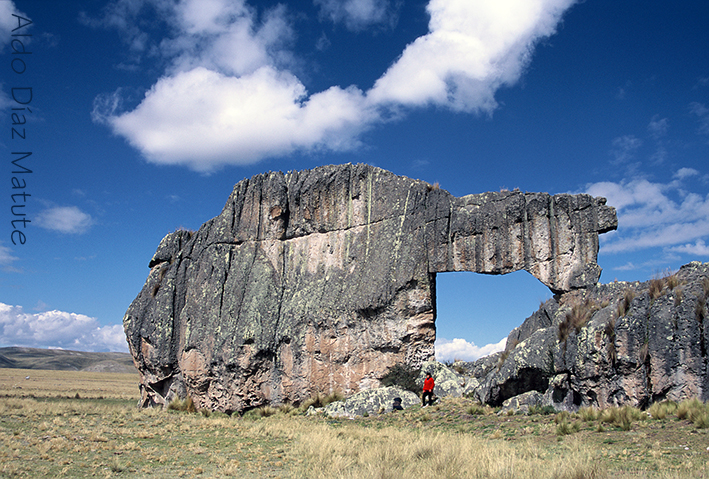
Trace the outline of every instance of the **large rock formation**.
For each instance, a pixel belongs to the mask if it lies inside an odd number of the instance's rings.
[[[520,326],[509,334],[506,351],[497,357],[496,367],[489,369],[463,365],[480,383],[474,394],[481,401],[495,406],[521,394],[535,391],[539,394],[525,397],[559,409],[574,410],[584,406],[607,407],[627,404],[642,407],[665,399],[678,401],[696,397],[704,401],[709,400],[709,331],[707,305],[709,294],[709,263],[694,262],[683,266],[677,273],[643,282],[614,282],[560,295],[549,300]]]
[[[417,365],[433,357],[435,333],[435,276],[437,272],[460,271],[499,274],[525,269],[557,293],[595,284],[601,272],[596,262],[599,234],[616,228],[615,210],[605,205],[605,199],[582,195],[549,195],[545,193],[499,192],[456,197],[435,186],[365,165],[323,166],[310,171],[261,174],[237,183],[221,214],[205,223],[197,232],[179,231],[164,237],[149,265],[151,270],[145,285],[123,318],[131,353],[141,374],[142,405],[164,404],[176,396],[190,395],[198,406],[232,412],[272,402],[299,402],[316,392],[340,391],[347,394],[378,385],[388,368],[397,363]]]

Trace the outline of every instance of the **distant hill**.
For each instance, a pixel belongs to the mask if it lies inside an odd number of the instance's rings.
[[[55,349],[44,349],[20,347],[6,347],[0,349],[0,368],[38,369],[49,370],[63,370],[101,372],[132,373],[137,372],[130,354],[113,352],[86,352]]]

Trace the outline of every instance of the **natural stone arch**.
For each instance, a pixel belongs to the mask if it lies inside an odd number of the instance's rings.
[[[487,345],[495,344],[508,337],[509,333],[537,310],[539,305],[552,297],[552,291],[528,272],[521,270],[503,275],[489,275],[470,272],[449,272],[437,274],[435,288],[436,322],[436,341],[443,339],[450,340],[460,338],[481,348]],[[436,360],[446,362],[455,359],[472,360],[459,354],[455,356],[441,356],[436,348]]]
[[[402,362],[415,365],[432,358],[435,333],[432,299],[433,275],[440,272],[465,270],[496,275],[526,269],[554,291],[564,291],[596,283],[601,272],[597,264],[598,234],[616,228],[615,212],[603,199],[582,195],[549,195],[545,193],[499,192],[457,197],[425,182],[399,176],[372,166],[347,164],[285,174],[275,171],[238,182],[220,215],[205,223],[195,234],[179,231],[164,237],[151,261],[149,278],[123,318],[129,346],[141,375],[142,405],[164,404],[175,395],[189,394],[198,406],[227,411],[239,411],[271,402],[300,401],[317,392],[339,389],[344,394],[374,386],[390,366]]]

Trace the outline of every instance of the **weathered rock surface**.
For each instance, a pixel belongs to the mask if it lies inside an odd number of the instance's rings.
[[[124,326],[132,355],[141,374],[142,405],[164,405],[174,397],[190,395],[198,407],[232,412],[284,401],[297,403],[316,393],[338,390],[347,394],[377,386],[388,369],[399,362],[417,366],[433,358],[435,333],[435,275],[439,272],[464,270],[495,275],[525,269],[557,293],[594,285],[601,272],[596,262],[599,234],[616,228],[615,210],[605,205],[605,200],[584,195],[550,195],[543,193],[501,192],[456,197],[432,185],[365,165],[340,165],[284,174],[279,172],[258,175],[237,183],[221,214],[205,223],[197,232],[179,231],[164,237],[149,264],[151,270],[143,288],[126,313]]]
[[[402,399],[401,406],[405,409],[409,407],[421,404],[421,401],[415,393],[401,389],[397,387],[385,387],[361,391],[343,400],[331,403],[323,408],[323,413],[331,417],[351,417],[377,414],[381,412],[393,412],[393,399],[397,397]]]
[[[506,351],[500,357],[497,367],[478,378],[482,384],[474,393],[479,401],[497,406],[520,394],[535,391],[539,394],[530,396],[542,406],[550,405],[559,410],[575,410],[582,406],[602,407],[627,404],[640,407],[666,399],[676,401],[696,397],[704,401],[709,400],[709,358],[707,354],[709,339],[707,300],[709,293],[709,263],[694,262],[684,266],[675,274],[641,283],[618,282],[590,287],[586,290],[566,293],[548,301],[521,326],[509,334]]]
[[[470,395],[479,388],[479,383],[476,378],[456,371],[437,361],[430,361],[425,363],[421,366],[421,370],[416,381],[420,391],[422,391],[426,374],[431,374],[434,379],[434,394],[438,397],[458,397]]]

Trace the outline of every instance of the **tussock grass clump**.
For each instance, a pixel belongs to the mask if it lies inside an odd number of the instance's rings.
[[[658,420],[663,420],[672,415],[676,413],[678,408],[678,404],[674,401],[664,401],[658,402],[652,404],[647,411],[651,418]]]
[[[650,358],[649,351],[649,340],[647,339],[646,338],[643,344],[640,348],[638,352],[638,360],[640,364],[644,364],[648,363]]]
[[[483,405],[476,403],[466,407],[465,412],[466,410],[466,414],[473,415],[486,415],[487,413],[487,409]]]
[[[188,397],[184,399],[177,398],[169,403],[167,409],[170,411],[178,411],[194,413],[198,412],[196,407],[191,397]]]
[[[535,406],[530,406],[529,410],[528,415],[549,415],[557,413],[556,409],[552,406],[541,406],[533,405]]]
[[[315,408],[319,408],[324,407],[333,402],[339,401],[344,399],[344,395],[340,391],[335,391],[326,395],[321,393],[318,393],[305,401],[301,405],[299,409],[302,411],[307,411],[311,406]]]
[[[590,299],[586,299],[585,301],[573,305],[570,311],[566,313],[565,319],[559,324],[559,328],[558,337],[560,342],[566,341],[569,335],[573,332],[579,333],[582,328],[588,323],[594,313],[600,309],[600,306],[594,301]]]
[[[625,431],[629,431],[632,427],[632,422],[642,420],[647,418],[646,414],[637,408],[625,405],[621,407],[611,407],[603,410],[599,418],[601,422],[608,423]]]
[[[703,294],[697,297],[697,301],[695,307],[695,316],[698,322],[702,322],[707,316],[706,304],[707,298],[706,294]]]
[[[674,302],[674,306],[676,307],[680,305],[682,301],[684,292],[682,288],[676,288],[674,291],[675,297]]]
[[[556,436],[562,436],[567,435],[578,432],[580,429],[580,422],[571,420],[575,417],[566,411],[562,411],[556,415],[554,420],[556,424]]]
[[[635,290],[631,288],[627,288],[624,292],[623,296],[620,300],[617,307],[616,313],[618,318],[626,316],[629,310],[630,306],[632,302],[635,297]]]
[[[598,420],[600,416],[601,412],[597,408],[593,407],[581,407],[578,412],[579,417],[585,422],[590,422]]]
[[[503,350],[498,359],[497,367],[497,371],[501,371],[500,370],[511,353],[517,346],[519,342],[516,338],[507,345],[504,351]]]
[[[612,364],[615,364],[617,357],[617,353],[615,345],[615,341],[616,335],[615,331],[616,323],[616,318],[612,317],[606,324],[604,328],[604,333],[608,339],[606,347],[607,354],[609,359]]]
[[[651,299],[654,300],[658,298],[663,294],[665,287],[665,279],[661,278],[655,278],[650,280],[648,291]]]
[[[665,278],[667,288],[672,291],[673,290],[678,287],[681,283],[680,279],[676,273],[671,273],[670,271],[670,274]]]
[[[677,417],[681,420],[688,420],[694,423],[695,427],[699,429],[704,429],[709,428],[709,405],[702,402],[696,398],[693,399],[682,401],[677,408]]]
[[[248,411],[253,413],[254,416],[259,417],[269,417],[274,415],[278,413],[279,409],[273,407],[268,405]]]

